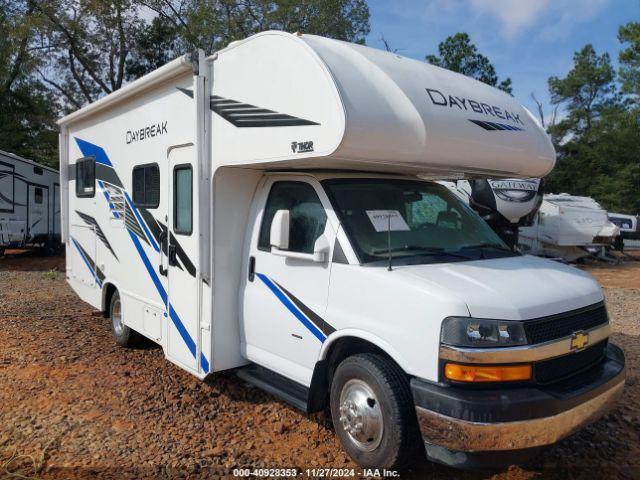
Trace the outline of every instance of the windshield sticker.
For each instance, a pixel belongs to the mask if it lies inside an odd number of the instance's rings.
[[[407,231],[411,230],[398,210],[367,210],[366,212],[376,232],[397,231]]]

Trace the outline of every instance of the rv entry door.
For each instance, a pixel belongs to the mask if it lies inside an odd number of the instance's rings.
[[[163,243],[167,246],[161,262],[168,278],[168,330],[167,353],[171,360],[193,371],[198,372],[200,354],[199,327],[198,283],[196,279],[196,271],[199,236],[197,230],[197,201],[196,148],[191,144],[171,148],[168,155],[168,196],[167,229]]]
[[[49,232],[49,204],[48,187],[34,184],[28,184],[28,207],[27,214],[28,236],[31,241],[37,238],[41,241]]]

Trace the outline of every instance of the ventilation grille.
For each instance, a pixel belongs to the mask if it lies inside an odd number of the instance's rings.
[[[595,305],[574,311],[524,322],[524,326],[527,337],[530,344],[536,344],[558,339],[572,335],[575,331],[587,330],[608,322],[607,312],[603,303],[599,303]]]

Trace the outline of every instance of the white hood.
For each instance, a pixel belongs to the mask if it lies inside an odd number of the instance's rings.
[[[573,267],[531,256],[522,256],[497,259],[440,264],[401,266],[393,267],[397,273],[405,276],[413,284],[427,282],[435,285],[457,297],[467,304],[471,317],[524,320],[565,312],[603,301],[603,295],[600,285],[588,274]]]

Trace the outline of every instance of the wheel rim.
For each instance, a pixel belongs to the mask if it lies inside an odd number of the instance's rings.
[[[383,416],[378,399],[369,385],[360,379],[351,379],[343,386],[340,396],[340,422],[350,441],[359,449],[366,452],[374,450],[380,445],[384,431]]]
[[[124,328],[122,321],[121,303],[119,297],[112,303],[112,310],[111,314],[114,331],[117,336],[121,336],[123,334]]]

